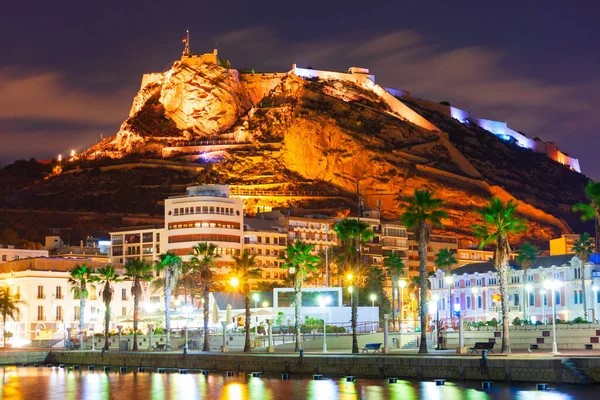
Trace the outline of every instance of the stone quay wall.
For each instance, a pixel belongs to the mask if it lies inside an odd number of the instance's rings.
[[[49,355],[49,351],[14,351],[0,351],[0,365],[12,365],[25,364],[36,363],[40,364],[45,362]]]
[[[391,377],[428,380],[432,379],[465,380],[485,380],[525,382],[578,383],[578,379],[562,364],[560,358],[518,358],[490,357],[487,362],[487,373],[482,372],[480,357],[429,356],[351,355],[344,354],[323,356],[317,355],[308,355],[301,359],[298,355],[246,354],[198,354],[138,353],[58,351],[51,351],[45,362],[57,364],[110,366],[116,369],[120,367],[136,368],[141,367],[174,369],[205,370],[221,372],[230,371],[237,373],[260,372],[264,374],[289,372],[291,376],[318,374],[333,376],[378,377],[382,378]],[[575,365],[595,381],[600,381],[600,358],[574,358]]]

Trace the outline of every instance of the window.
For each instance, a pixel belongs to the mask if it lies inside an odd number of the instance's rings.
[[[90,300],[97,300],[97,295],[96,290],[95,288],[91,288],[89,291],[90,295]]]
[[[471,308],[471,296],[467,296],[466,299],[466,308],[469,309]]]
[[[266,237],[265,239],[265,243],[268,244],[270,244],[270,237]]]
[[[44,293],[43,286],[38,286],[37,297],[39,299],[43,299],[45,298]]]
[[[579,304],[579,299],[578,292],[576,289],[574,292],[574,304]]]
[[[548,306],[548,295],[546,292],[543,296],[543,304],[544,306]]]
[[[454,287],[457,288],[461,287],[460,286],[460,283],[457,279],[454,283]]]
[[[477,279],[476,281],[476,285],[478,286],[482,286],[482,279]]]
[[[582,304],[583,304],[583,292],[581,289],[579,292],[579,303]]]
[[[45,320],[44,315],[44,307],[40,305],[41,306],[38,306],[37,320],[41,321]]]
[[[478,308],[482,308],[482,298],[483,297],[479,296],[477,298],[477,306]]]
[[[519,306],[519,294],[514,294],[514,306]]]
[[[79,306],[75,306],[74,309],[74,318],[75,320],[79,320],[80,316],[80,308]]]
[[[530,292],[529,295],[529,306],[534,306],[535,304],[535,294]]]
[[[57,306],[56,309],[56,320],[59,321],[63,320],[63,313],[62,306]]]
[[[2,255],[2,261],[5,262],[7,261],[7,255]]]
[[[530,283],[534,282],[534,276],[530,274],[530,275],[527,276],[527,281]]]
[[[127,295],[127,289],[122,289],[122,300],[124,301],[128,300]]]
[[[598,304],[599,302],[600,304],[600,291],[598,292],[597,293],[597,299],[596,299]]]
[[[127,314],[127,309],[126,307],[122,307],[122,311],[121,314],[122,316],[126,316]]]
[[[555,301],[556,305],[560,305],[560,292],[556,291],[558,292],[555,292]]]
[[[56,289],[56,299],[61,299],[63,298],[62,293],[62,288],[61,286],[57,286]]]

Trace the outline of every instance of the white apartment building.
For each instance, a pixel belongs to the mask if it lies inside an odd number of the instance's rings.
[[[285,227],[281,226],[275,221],[253,218],[245,218],[244,223],[244,250],[255,256],[255,263],[262,269],[260,278],[255,279],[258,281],[263,280],[267,281],[272,280],[280,280],[288,273],[282,267],[284,261],[281,259],[287,246],[287,231]]]
[[[164,251],[174,252],[185,260],[189,259],[193,247],[200,242],[207,242],[217,244],[217,252],[220,256],[219,262],[232,262],[232,255],[240,255],[244,240],[244,215],[243,200],[229,197],[229,185],[205,185],[188,187],[186,195],[171,197],[165,200],[165,216]]]
[[[164,230],[163,226],[157,226],[151,225],[149,226],[142,226],[117,229],[110,233],[110,240],[111,244],[110,255],[110,263],[115,264],[126,264],[128,260],[135,259],[144,260],[152,264],[161,252],[161,241]]]
[[[583,292],[581,282],[582,269],[585,277],[588,319],[599,320],[598,310],[600,299],[598,288],[600,284],[600,269],[588,262],[583,269],[579,259],[571,255],[538,257],[534,266],[527,271],[527,279],[524,272],[514,260],[510,261],[511,269],[509,276],[509,298],[510,310],[509,321],[513,321],[517,316],[521,319],[528,318],[533,322],[552,319],[553,302],[556,302],[557,319],[570,320],[584,316],[583,305]],[[441,319],[450,318],[450,297],[454,305],[459,303],[465,319],[473,321],[488,321],[494,318],[500,320],[500,302],[493,299],[500,293],[497,273],[491,262],[482,262],[457,268],[452,271],[452,283],[446,282],[444,271],[438,270],[430,277],[432,297],[437,296],[437,307]],[[546,286],[546,281],[561,281],[552,298],[552,289]]]
[[[8,286],[15,297],[25,302],[20,307],[20,312],[15,321],[7,320],[7,330],[13,332],[15,340],[31,340],[42,331],[54,331],[54,335],[47,338],[63,339],[66,329],[71,328],[79,329],[79,322],[80,304],[79,299],[75,299],[68,282],[69,272],[78,264],[84,264],[93,269],[103,267],[105,263],[90,262],[84,259],[38,258],[14,260],[0,265],[0,285]],[[119,318],[133,316],[133,298],[130,294],[131,282],[125,281],[114,285],[114,296],[111,306],[111,329],[115,329]],[[90,295],[87,301],[84,315],[85,321],[84,329],[89,331],[102,332],[104,324],[104,312],[105,308],[100,295],[101,288],[98,286],[94,288],[90,287]]]
[[[14,248],[14,246],[9,246],[5,247],[0,244],[0,263],[3,263],[16,260],[29,258],[42,257],[48,257],[48,250],[40,250],[18,249]]]

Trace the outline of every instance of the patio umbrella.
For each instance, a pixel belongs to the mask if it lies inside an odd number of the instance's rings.
[[[217,305],[215,300],[215,302],[213,302],[212,315],[211,322],[216,325],[219,324],[219,319],[220,321],[219,314],[219,310]]]
[[[227,305],[226,316],[226,322],[228,325],[232,323],[232,317],[231,313],[232,309],[231,308],[231,304],[229,304]]]

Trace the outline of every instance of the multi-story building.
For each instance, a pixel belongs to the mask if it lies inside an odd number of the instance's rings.
[[[510,261],[511,267],[508,278],[508,286],[510,309],[509,319],[511,323],[517,316],[521,319],[528,318],[533,322],[552,319],[552,307],[555,300],[557,308],[557,318],[564,320],[571,320],[577,317],[583,317],[583,289],[581,285],[581,274],[584,273],[589,320],[598,319],[597,309],[600,298],[597,288],[600,283],[600,269],[588,262],[583,269],[578,258],[571,255],[538,257],[535,266],[526,271],[522,270],[515,260]],[[501,312],[499,299],[499,278],[491,261],[462,266],[453,270],[451,283],[446,281],[446,276],[444,270],[438,270],[430,277],[433,296],[437,296],[440,318],[448,318],[450,314],[450,297],[453,304],[459,304],[465,319],[475,321],[488,321],[494,318],[498,320]],[[552,300],[552,290],[546,286],[547,281],[561,281],[556,291]]]
[[[494,251],[489,249],[469,248],[459,248],[456,253],[456,257],[459,267],[470,264],[492,261],[494,256]],[[511,260],[514,260],[518,253],[512,252],[509,256]]]
[[[576,254],[573,250],[574,243],[580,238],[580,234],[562,234],[560,238],[552,239],[549,241],[550,247],[550,255],[555,255]],[[594,238],[590,239],[595,243]]]
[[[435,271],[436,267],[434,262],[436,254],[443,249],[448,249],[457,253],[458,247],[458,237],[450,235],[431,234],[427,249],[428,251],[426,265],[428,271]],[[418,271],[419,267],[418,244],[415,238],[414,232],[408,232],[408,266],[410,271]]]
[[[232,255],[239,255],[243,247],[244,235],[243,227],[244,223],[243,206],[243,200],[229,197],[229,186],[223,185],[188,186],[186,195],[171,197],[165,200],[165,218],[164,251],[171,251],[188,261],[193,247],[200,242],[209,242],[217,245],[217,252],[220,256],[218,262],[233,262]]]
[[[79,328],[80,302],[74,296],[68,281],[70,276],[69,271],[79,264],[84,264],[93,269],[102,267],[106,264],[80,259],[44,258],[32,258],[11,261],[0,265],[0,285],[9,287],[15,298],[25,301],[19,306],[20,312],[15,321],[7,319],[7,330],[13,333],[16,340],[31,340],[41,331],[53,331],[58,332],[55,338],[62,338],[67,328]],[[133,299],[130,295],[132,282],[124,281],[113,285],[114,295],[111,305],[112,312],[111,329],[116,329],[117,319],[123,316],[131,316],[133,311]],[[100,293],[100,287],[91,287],[84,315],[85,321],[84,330],[102,331],[105,310]]]
[[[115,229],[110,235],[111,246],[110,253],[110,262],[114,264],[124,264],[133,259],[144,260],[150,263],[155,262],[161,251],[161,241],[164,231],[163,227],[153,225],[145,226],[131,227]]]
[[[15,260],[30,258],[41,257],[48,257],[48,250],[40,250],[18,249],[14,248],[14,246],[4,246],[0,245],[0,263],[3,263]]]
[[[287,231],[285,227],[280,225],[275,221],[256,218],[246,218],[244,221],[244,251],[248,251],[250,255],[255,255],[255,262],[261,269],[261,276],[256,280],[277,281],[283,278],[288,272],[282,269],[283,262],[282,257],[287,245],[288,237]]]

